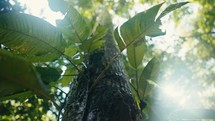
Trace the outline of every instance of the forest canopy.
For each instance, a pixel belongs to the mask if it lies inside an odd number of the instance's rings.
[[[61,120],[68,104],[70,96],[74,93],[80,91],[85,96],[93,95],[88,93],[99,85],[102,79],[107,77],[105,75],[112,66],[119,65],[117,60],[120,56],[124,71],[119,70],[115,76],[107,74],[110,79],[120,80],[117,76],[125,71],[128,84],[136,105],[144,121],[163,121],[167,120],[171,121],[188,119],[206,121],[215,120],[215,85],[214,81],[215,65],[214,55],[215,45],[214,41],[215,29],[215,3],[211,0],[194,0],[184,1],[170,0],[166,1],[156,0],[116,0],[112,1],[92,0],[47,0],[41,4],[37,0],[38,6],[34,8],[40,11],[34,14],[34,10],[20,0],[0,0],[0,120]],[[107,41],[110,33],[117,45],[110,45],[119,49],[112,57],[107,57],[108,63],[102,61],[106,54],[101,52],[105,50]],[[84,104],[87,113],[91,106],[87,101]],[[93,80],[93,82],[84,82],[82,86],[78,80],[82,80]],[[100,70],[93,67],[98,67],[104,63],[107,65]],[[106,84],[115,83],[116,82],[111,81]],[[82,119],[86,119],[85,113]],[[72,88],[76,86],[76,91]]]

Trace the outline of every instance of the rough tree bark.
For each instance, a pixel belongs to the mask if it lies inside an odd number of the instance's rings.
[[[73,84],[71,88],[71,92],[69,95],[67,103],[65,107],[65,112],[63,116],[63,121],[141,121],[142,117],[140,112],[134,99],[131,93],[126,73],[120,56],[114,59],[113,63],[109,67],[108,69],[105,69],[115,55],[117,55],[119,51],[117,48],[112,35],[111,32],[104,37],[106,42],[103,48],[98,51],[94,52],[86,61],[86,68],[83,69],[83,73],[80,73],[76,80]],[[104,71],[104,75],[100,75]],[[101,76],[98,78],[99,75]]]

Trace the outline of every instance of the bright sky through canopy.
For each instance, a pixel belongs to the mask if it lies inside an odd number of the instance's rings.
[[[49,8],[48,1],[46,0],[18,0],[21,4],[22,6],[26,6],[26,8],[27,8],[25,12],[31,14],[40,18],[42,18],[54,25],[56,25],[55,21],[57,20],[55,19],[62,19],[63,17],[63,15],[59,12],[54,12]]]

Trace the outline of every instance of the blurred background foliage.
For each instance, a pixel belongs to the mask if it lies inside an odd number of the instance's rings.
[[[187,5],[164,18],[162,28],[166,28],[167,35],[155,38],[146,38],[147,51],[144,56],[143,66],[138,67],[138,72],[141,72],[150,59],[155,56],[159,57],[160,68],[156,68],[158,72],[151,74],[153,76],[150,83],[145,84],[144,99],[145,103],[147,104],[143,111],[152,121],[164,120],[171,118],[171,114],[180,110],[190,108],[215,109],[215,58],[214,60],[215,44],[214,40],[215,38],[215,2],[212,0],[190,0],[188,5]],[[96,20],[98,16],[104,8],[108,9],[113,17],[114,22],[113,23],[118,25],[130,18],[137,13],[146,9],[153,5],[163,2],[163,0],[69,0],[65,2],[61,2],[64,0],[49,0],[49,4],[51,9],[56,12],[66,13],[68,5],[72,5],[76,7],[81,14],[90,20]],[[18,98],[13,100],[1,101],[0,104],[0,120],[43,120],[56,120],[58,116],[57,112],[50,103],[31,94],[28,99],[20,101]],[[59,103],[62,107],[66,94],[60,89],[67,87],[73,77],[75,77],[77,73],[73,66],[68,66],[66,60],[61,59],[54,62],[37,64],[40,66],[43,65],[50,73],[49,75],[54,75],[57,77],[43,77],[47,80],[46,84],[50,86],[50,90],[55,96]],[[7,12],[25,12],[25,6],[20,6],[18,0],[0,0],[0,14]],[[125,54],[124,59],[125,65],[130,79],[135,79],[134,69],[127,62],[127,58]],[[59,74],[65,70],[63,65],[66,65],[71,70],[65,72],[60,79]],[[165,0],[167,4],[182,1],[180,0]],[[44,73],[43,69],[38,67],[38,71]],[[72,52],[69,49],[68,52]]]

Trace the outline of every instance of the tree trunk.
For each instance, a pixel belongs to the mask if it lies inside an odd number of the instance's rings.
[[[90,56],[86,62],[86,68],[83,69],[83,73],[80,73],[76,80],[71,88],[71,92],[69,95],[65,110],[63,117],[63,121],[141,121],[142,119],[141,113],[137,106],[137,105],[131,93],[126,73],[120,56],[114,59],[114,61],[110,64],[109,64],[113,57],[117,55],[119,51],[118,50],[114,41],[112,34],[107,34],[104,38],[106,42],[104,47],[98,51],[97,51],[90,55]],[[108,65],[110,65],[108,69],[107,68]],[[105,72],[101,75],[101,74],[102,72]]]

